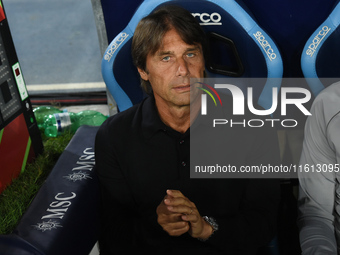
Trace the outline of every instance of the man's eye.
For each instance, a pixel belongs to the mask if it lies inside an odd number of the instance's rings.
[[[165,56],[167,57],[163,57],[162,60],[165,61],[169,61],[170,60],[170,56]]]
[[[193,53],[188,53],[187,56],[190,57],[190,58],[195,56],[195,54]]]

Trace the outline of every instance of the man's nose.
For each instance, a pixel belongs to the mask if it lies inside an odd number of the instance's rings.
[[[179,59],[178,62],[177,76],[188,76],[190,74],[189,70],[189,66],[188,62],[184,59]]]

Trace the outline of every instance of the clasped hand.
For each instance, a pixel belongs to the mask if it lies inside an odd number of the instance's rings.
[[[167,194],[157,208],[158,222],[167,233],[172,236],[179,236],[187,232],[194,238],[206,239],[212,234],[213,230],[211,226],[202,218],[198,210],[193,202],[192,202],[179,191],[177,190],[167,190]]]

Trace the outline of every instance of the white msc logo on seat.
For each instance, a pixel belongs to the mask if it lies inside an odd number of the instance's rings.
[[[41,223],[37,223],[37,224],[32,227],[34,227],[38,230],[42,231],[43,232],[47,231],[47,230],[51,231],[53,229],[57,229],[58,227],[62,227],[59,223],[55,221],[50,220],[46,222],[45,221]]]
[[[80,171],[81,172],[77,172],[67,175],[69,176],[65,176],[63,177],[69,180],[69,181],[73,181],[73,182],[85,180],[90,179],[91,179],[93,178],[88,175],[90,174],[84,173]]]
[[[191,14],[195,17],[199,17],[200,21],[200,25],[222,25],[221,20],[221,15],[218,13],[215,12],[210,14],[206,13],[193,13]]]

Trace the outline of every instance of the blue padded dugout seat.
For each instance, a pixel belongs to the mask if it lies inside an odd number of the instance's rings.
[[[314,96],[317,96],[321,90],[333,83],[340,80],[340,51],[339,47],[340,43],[340,0],[335,4],[334,8],[328,17],[317,29],[310,37],[306,43],[301,58],[301,65],[303,73]]]
[[[99,233],[99,211],[100,195],[98,181],[95,172],[92,170],[95,164],[94,151],[95,136],[99,127],[95,126],[81,126],[77,131],[53,168],[47,179],[41,187],[30,205],[11,235],[0,235],[0,255],[51,255],[74,254],[89,254],[94,245],[98,239]]]
[[[14,234],[10,234],[8,235],[0,235],[0,254],[3,255],[46,255],[41,251],[40,251],[35,247],[31,244],[20,237]]]
[[[132,58],[130,53],[133,34],[138,22],[156,8],[164,4],[174,4],[182,6],[191,12],[198,20],[207,34],[210,44],[210,56],[207,60],[206,66],[208,73],[208,77],[255,77],[266,78],[262,85],[257,84],[254,93],[255,101],[267,110],[272,104],[272,87],[280,88],[283,69],[281,56],[274,42],[264,30],[260,28],[249,12],[240,1],[228,0],[145,0],[136,11],[129,23],[122,32],[115,37],[108,47],[103,57],[102,64],[102,72],[105,83],[117,104],[119,111],[122,111],[141,101],[146,96],[141,88],[139,75],[132,62]],[[241,83],[237,85],[245,92],[248,85]]]

